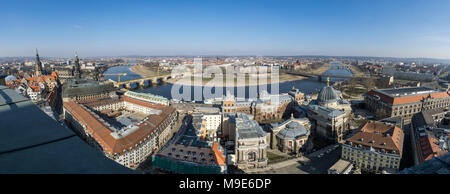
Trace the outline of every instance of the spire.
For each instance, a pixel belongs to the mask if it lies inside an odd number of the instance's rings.
[[[77,52],[75,52],[75,56],[74,65],[75,69],[74,67],[75,71],[74,74],[75,78],[81,78],[81,68],[79,62],[79,58]]]
[[[327,86],[330,86],[330,77],[327,77]]]
[[[35,66],[36,76],[38,76],[42,75],[42,67],[38,52],[38,50],[36,47],[36,60],[35,64],[36,62]]]

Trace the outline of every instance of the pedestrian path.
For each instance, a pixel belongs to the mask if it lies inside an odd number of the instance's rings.
[[[297,164],[310,162],[311,159],[323,153],[326,153],[327,150],[334,150],[333,148],[340,145],[338,144],[333,144],[319,150],[306,156],[304,156],[287,160],[271,164],[264,168],[259,168],[249,169],[243,170],[247,173],[256,173],[274,170],[278,169]],[[273,149],[269,152],[275,153]]]

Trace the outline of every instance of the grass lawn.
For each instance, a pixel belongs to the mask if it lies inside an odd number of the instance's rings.
[[[279,162],[289,159],[288,157],[279,155],[269,152],[267,152],[268,162],[270,164]]]

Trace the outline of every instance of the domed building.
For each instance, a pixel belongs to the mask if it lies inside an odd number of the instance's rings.
[[[316,101],[317,105],[325,107],[343,110],[348,113],[351,112],[351,104],[347,101],[343,99],[342,99],[340,91],[335,90],[334,88],[328,85],[321,89],[319,93]]]
[[[307,118],[294,118],[292,114],[290,119],[285,121],[281,123],[274,123],[270,125],[268,130],[270,133],[270,145],[271,149],[278,149],[282,152],[292,154],[290,153],[296,154],[300,153],[300,149],[304,147],[307,143],[308,138],[310,134],[310,130],[311,124]]]
[[[349,122],[352,109],[350,103],[342,98],[340,91],[336,90],[328,84],[328,85],[322,88],[318,94],[317,99],[308,104],[307,109],[307,114],[312,123],[314,132],[315,134],[323,137],[327,140],[331,142],[342,142],[344,134],[349,130],[350,126]]]
[[[310,132],[305,126],[300,124],[300,123],[294,121],[290,121],[286,126],[284,129],[280,130],[276,136],[278,144],[277,146],[280,151],[287,153],[292,153],[297,154],[299,153],[301,148],[305,145],[308,139]]]
[[[336,91],[330,86],[325,86],[327,87],[322,88],[319,93],[317,99],[318,104],[322,106],[328,106],[326,107],[333,106],[337,106],[338,100],[340,99]]]

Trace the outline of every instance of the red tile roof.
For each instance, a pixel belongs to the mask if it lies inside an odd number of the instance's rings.
[[[356,133],[351,137],[345,140],[348,142],[352,142],[353,145],[360,145],[366,148],[371,147],[375,149],[384,149],[387,151],[392,151],[392,150],[401,155],[402,151],[403,142],[404,136],[403,131],[398,127],[393,125],[389,125],[381,122],[367,122],[361,129],[361,130]]]
[[[446,92],[439,92],[428,94],[422,94],[410,96],[398,97],[392,97],[379,92],[375,90],[372,90],[367,93],[370,95],[375,96],[375,95],[379,96],[382,101],[385,102],[389,103],[393,105],[410,103],[417,102],[423,99],[428,97],[429,95],[433,98],[445,98],[450,97],[450,94]]]
[[[138,125],[139,129],[126,136],[121,137],[123,138],[116,139],[111,135],[112,131],[94,116],[74,101],[69,102],[64,102],[64,108],[68,110],[78,121],[85,125],[87,130],[92,134],[94,139],[103,146],[105,153],[111,152],[111,154],[117,153],[122,154],[124,150],[130,151],[130,147],[135,147],[135,145],[142,141],[149,136],[153,134],[158,127],[162,126],[163,129],[169,124],[164,122],[169,116],[175,112],[175,108],[164,106],[155,106],[147,105],[161,110],[162,110],[160,115],[153,114],[148,116],[147,120]]]
[[[448,151],[442,150],[441,150],[439,144],[438,146],[439,140],[436,138],[428,135],[426,136],[420,137],[419,141],[416,146],[417,146],[419,162],[421,163],[427,160],[429,160],[433,158],[433,157],[437,157],[444,154],[448,153]]]

